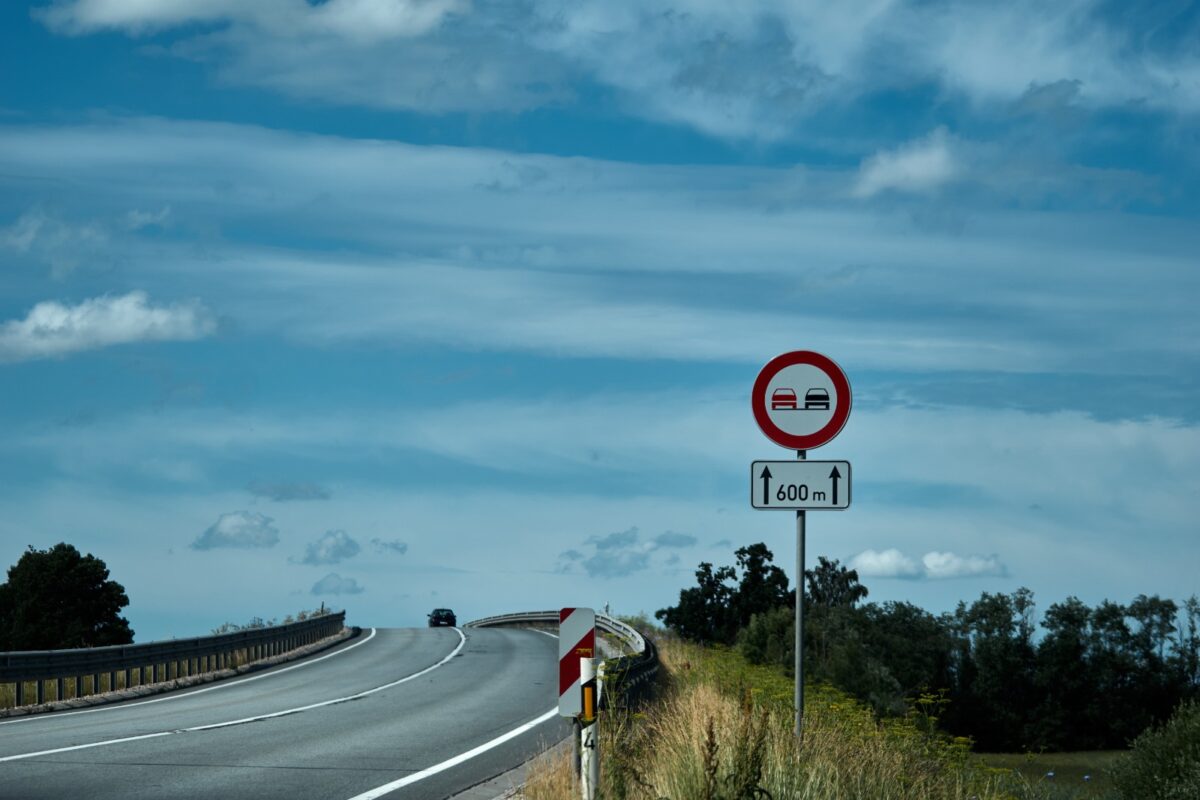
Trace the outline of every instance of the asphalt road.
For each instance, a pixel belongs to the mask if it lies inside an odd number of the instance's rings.
[[[569,724],[557,716],[557,639],[527,629],[372,629],[334,649],[260,673],[159,696],[88,709],[0,721],[0,798],[118,798],[122,800],[208,797],[305,799],[444,798],[503,772],[568,734]]]

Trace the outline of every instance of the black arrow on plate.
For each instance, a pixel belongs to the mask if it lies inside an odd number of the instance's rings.
[[[838,482],[841,477],[837,466],[835,465],[829,476],[832,480],[832,502],[835,507],[838,503]]]
[[[763,505],[769,505],[769,482],[772,475],[768,466],[765,465],[763,470],[760,476],[763,481]]]

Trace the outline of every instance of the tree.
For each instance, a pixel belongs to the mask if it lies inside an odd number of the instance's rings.
[[[742,574],[736,595],[737,620],[739,629],[747,626],[754,615],[768,612],[776,608],[789,606],[788,576],[777,566],[772,564],[773,554],[762,542],[738,549],[735,554]]]
[[[700,642],[717,642],[731,645],[735,643],[739,630],[747,626],[754,616],[788,604],[790,596],[786,574],[771,563],[773,555],[762,542],[737,549],[736,556],[741,572],[740,578],[736,567],[726,566],[714,569],[712,563],[702,562],[696,572],[697,585],[680,591],[679,605],[656,611],[655,616],[682,636]]]
[[[1041,625],[1048,631],[1037,647],[1036,683],[1041,697],[1041,708],[1035,716],[1034,732],[1035,746],[1050,750],[1079,749],[1099,749],[1104,743],[1102,736],[1103,728],[1098,728],[1095,721],[1084,717],[1092,703],[1095,678],[1088,644],[1091,609],[1073,595],[1060,603],[1049,605]]]
[[[830,561],[820,555],[817,567],[812,570],[805,570],[805,576],[808,586],[808,595],[813,605],[827,608],[840,607],[853,607],[858,601],[867,597],[869,593],[867,588],[859,583],[857,571],[840,566],[839,560]]]
[[[118,613],[130,603],[123,586],[109,578],[109,571],[104,562],[90,554],[83,556],[74,546],[60,543],[46,550],[37,550],[31,545],[15,565],[9,568],[7,582],[0,585],[0,650],[34,650],[90,647],[132,643],[133,634],[128,621]]]
[[[1028,748],[1031,744],[1028,723],[1036,693],[1033,681],[1035,654],[1032,642],[1033,593],[1022,587],[1010,595],[982,593],[981,598],[966,609],[960,604],[958,615],[969,638],[975,673],[968,695],[970,703],[982,719],[988,720],[987,726],[974,732],[981,749],[985,751],[1010,751]]]
[[[730,609],[734,589],[726,583],[736,578],[736,571],[731,567],[720,567],[714,571],[712,563],[702,561],[696,572],[697,586],[681,590],[679,605],[655,611],[656,618],[685,638],[700,642],[727,642],[736,634],[737,626]]]

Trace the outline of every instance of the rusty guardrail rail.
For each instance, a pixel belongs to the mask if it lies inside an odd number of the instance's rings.
[[[84,676],[92,676],[92,694],[100,692],[102,674],[108,677],[108,691],[118,688],[118,678],[123,672],[124,688],[234,667],[238,661],[250,662],[279,655],[336,634],[344,627],[345,615],[343,611],[335,614],[325,614],[289,624],[194,638],[125,645],[60,650],[0,652],[0,684],[16,684],[15,699],[17,706],[25,705],[25,683],[36,682],[36,704],[46,703],[46,682],[56,683],[55,700],[65,700],[65,680],[71,677],[75,682],[75,697],[83,696]]]

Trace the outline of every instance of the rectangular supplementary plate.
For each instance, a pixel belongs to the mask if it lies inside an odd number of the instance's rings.
[[[846,461],[793,460],[789,461],[754,461],[751,466],[750,483],[752,508],[772,510],[822,510],[840,510],[849,507],[851,491],[851,474],[850,463]]]

